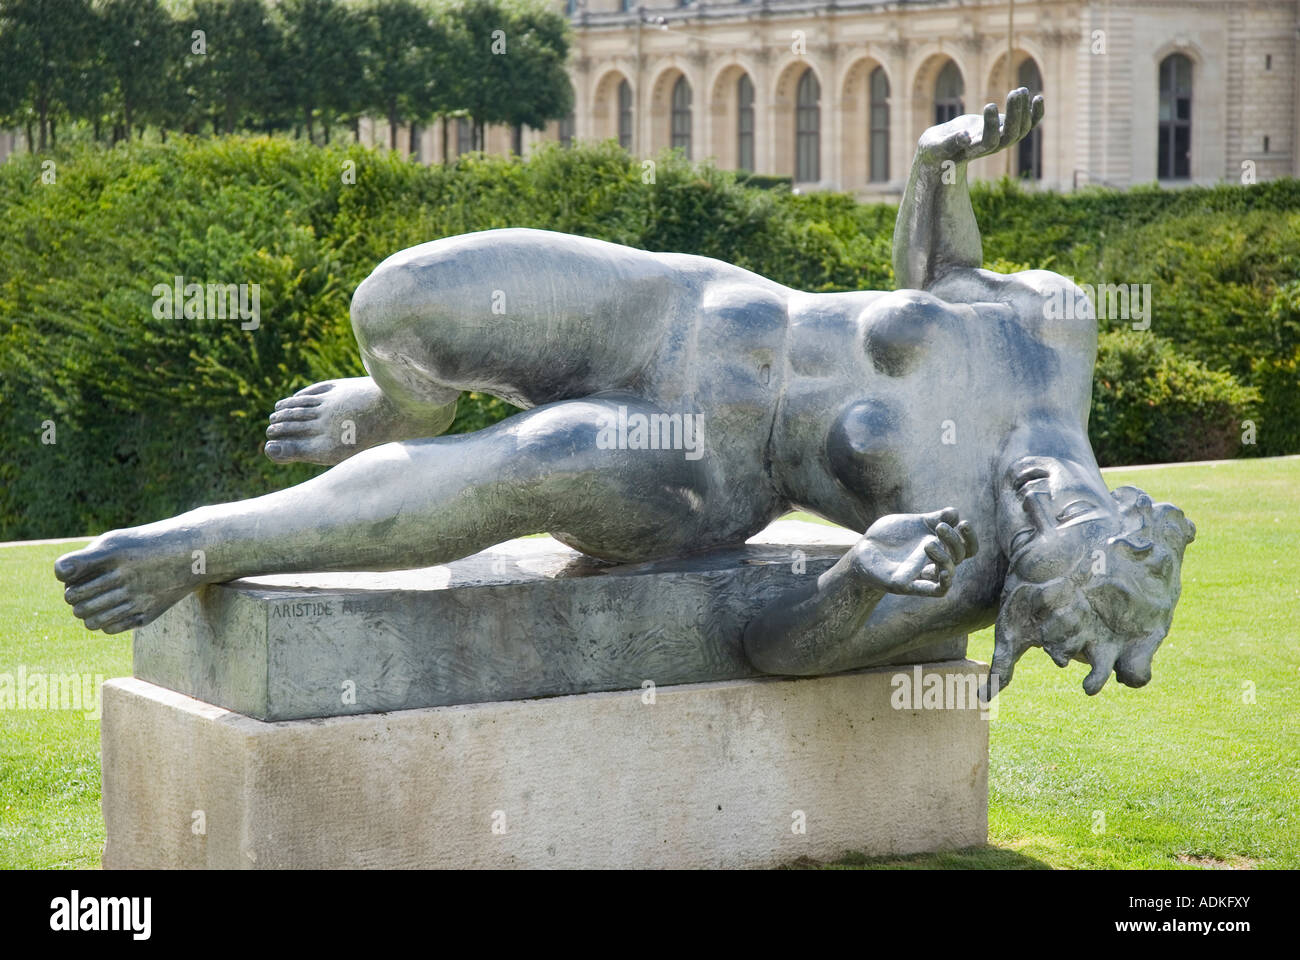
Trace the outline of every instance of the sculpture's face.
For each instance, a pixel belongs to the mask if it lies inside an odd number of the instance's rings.
[[[1031,646],[1041,646],[1059,666],[1078,659],[1093,665],[1083,687],[1090,695],[1100,690],[1113,669],[1120,682],[1139,687],[1150,679],[1152,655],[1167,632],[1178,595],[1182,554],[1196,528],[1171,504],[1154,504],[1146,494],[1130,486],[1109,492],[1095,467],[1065,459],[1027,456],[1015,462],[1002,480],[999,508],[999,546],[1010,561],[996,623],[993,669],[1005,687],[1021,654]]]
[[[1043,583],[1061,576],[1074,569],[1093,551],[1103,550],[1108,540],[1121,530],[1120,510],[1096,470],[1071,460],[1042,457],[1023,457],[1011,465],[1002,485],[999,532],[1000,545],[1014,575],[1025,582]]]

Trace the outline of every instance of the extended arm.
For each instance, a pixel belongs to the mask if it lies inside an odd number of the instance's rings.
[[[1019,88],[1008,95],[1006,116],[999,115],[996,104],[986,105],[983,115],[964,115],[927,130],[920,139],[897,219],[893,242],[893,260],[896,282],[899,289],[928,289],[954,269],[970,269],[982,266],[982,246],[968,191],[967,172],[968,162],[1011,146],[1027,135],[1043,116],[1042,96],[1030,100],[1027,88]]]
[[[904,514],[887,516],[877,520],[852,549],[808,587],[791,592],[779,598],[747,627],[744,638],[746,652],[753,665],[766,673],[807,675],[833,670],[848,641],[869,625],[871,616],[887,593],[921,597],[942,597],[950,590],[955,565],[976,553],[978,546],[971,524],[959,520],[955,508],[922,515]],[[876,639],[881,651],[895,645],[898,639],[882,629]]]

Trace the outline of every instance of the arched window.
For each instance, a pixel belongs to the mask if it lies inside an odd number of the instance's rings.
[[[869,79],[870,105],[870,140],[869,144],[870,162],[869,181],[874,182],[884,182],[889,180],[889,143],[890,131],[889,82],[882,67],[877,66],[872,72]]]
[[[1041,123],[1017,144],[1017,170],[1021,178],[1037,180],[1042,178],[1042,132]],[[1018,71],[1018,85],[1028,89],[1031,99],[1042,92],[1042,81],[1041,74],[1034,60],[1028,56],[1020,65]]]
[[[571,146],[574,138],[576,122],[574,113],[570,112],[564,117],[559,120],[558,139],[561,145],[566,148]]]
[[[691,87],[684,76],[679,76],[673,87],[671,101],[671,147],[682,149],[687,158],[691,158]]]
[[[820,178],[820,85],[812,69],[807,68],[798,82],[796,100],[796,149],[795,182],[817,182]]]
[[[964,91],[964,82],[960,72],[954,61],[949,60],[940,72],[936,81],[935,92],[935,124],[941,124],[956,118],[964,113],[963,97]]]
[[[754,170],[754,89],[752,81],[747,74],[742,73],[737,83],[737,169],[749,171]]]
[[[624,79],[620,83],[618,90],[618,138],[620,146],[626,150],[630,150],[632,145],[633,108],[632,103],[632,92],[628,80]]]
[[[1192,61],[1184,54],[1172,54],[1161,61],[1159,73],[1159,107],[1158,178],[1163,179],[1184,179],[1190,177],[1192,101]]]

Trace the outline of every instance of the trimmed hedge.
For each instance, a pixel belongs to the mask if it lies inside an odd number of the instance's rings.
[[[1098,359],[1094,376],[1089,433],[1098,461],[1102,466],[1166,461],[1169,451],[1178,451],[1185,460],[1223,459],[1235,456],[1243,447],[1243,438],[1260,400],[1259,390],[1241,385],[1227,372],[1209,370],[1203,363],[1179,354],[1169,341],[1149,334],[1129,330],[1103,332],[1099,339]]]
[[[668,154],[657,159],[653,183],[643,182],[644,166],[611,143],[541,151],[529,160],[471,155],[448,167],[428,167],[351,144],[325,148],[281,138],[183,139],[56,153],[55,183],[42,183],[41,157],[13,156],[0,170],[0,473],[0,539],[70,535],[157,519],[206,502],[250,496],[301,481],[319,469],[274,466],[260,454],[265,417],[277,399],[315,380],[362,374],[347,320],[350,293],[380,259],[401,248],[442,236],[504,226],[530,226],[579,233],[647,249],[692,252],[720,258],[805,290],[891,289],[892,206],[858,204],[845,195],[744,188],[730,174]],[[1150,347],[1119,340],[1112,358],[1158,385],[1145,392],[1123,379],[1099,400],[1094,424],[1110,457],[1155,460],[1200,458],[1205,425],[1256,417],[1260,441],[1246,452],[1279,453],[1300,451],[1297,371],[1300,288],[1295,285],[1300,185],[1285,181],[1246,188],[1027,196],[1006,185],[975,193],[990,262],[1010,256],[1091,282],[1152,282],[1156,308]],[[155,318],[153,288],[179,275],[189,281],[260,284],[261,327],[244,331],[237,320]],[[499,399],[466,397],[453,430],[476,429],[511,412]],[[1125,276],[1133,264],[1149,264],[1149,276]],[[1258,386],[1249,394],[1218,369]]]

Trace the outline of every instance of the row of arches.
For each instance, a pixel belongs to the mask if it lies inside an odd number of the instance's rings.
[[[872,60],[862,61],[846,75],[839,102],[827,102],[822,78],[812,64],[798,64],[781,72],[763,104],[756,80],[745,67],[735,63],[718,72],[703,103],[684,71],[672,66],[661,72],[650,87],[644,109],[648,110],[649,144],[636,144],[638,106],[632,81],[616,68],[606,72],[596,84],[592,101],[594,138],[616,138],[624,148],[648,153],[669,145],[696,159],[711,155],[724,165],[743,170],[757,170],[760,138],[771,138],[777,150],[777,171],[791,175],[797,184],[821,181],[829,109],[844,110],[842,156],[854,159],[845,171],[849,183],[884,184],[893,180],[892,145],[906,111],[913,111],[911,126],[915,131],[966,113],[967,83],[957,62],[945,56],[932,57],[919,69],[910,97],[899,98],[885,64]],[[1042,178],[1042,127],[1021,143],[1015,158],[1015,172],[1024,178]],[[1042,73],[1033,57],[1019,50],[1015,70],[1015,85],[1027,86],[1033,94],[1043,91]],[[710,144],[695,142],[702,127],[694,122],[699,109],[711,111]],[[1007,89],[1004,53],[986,86]]]

